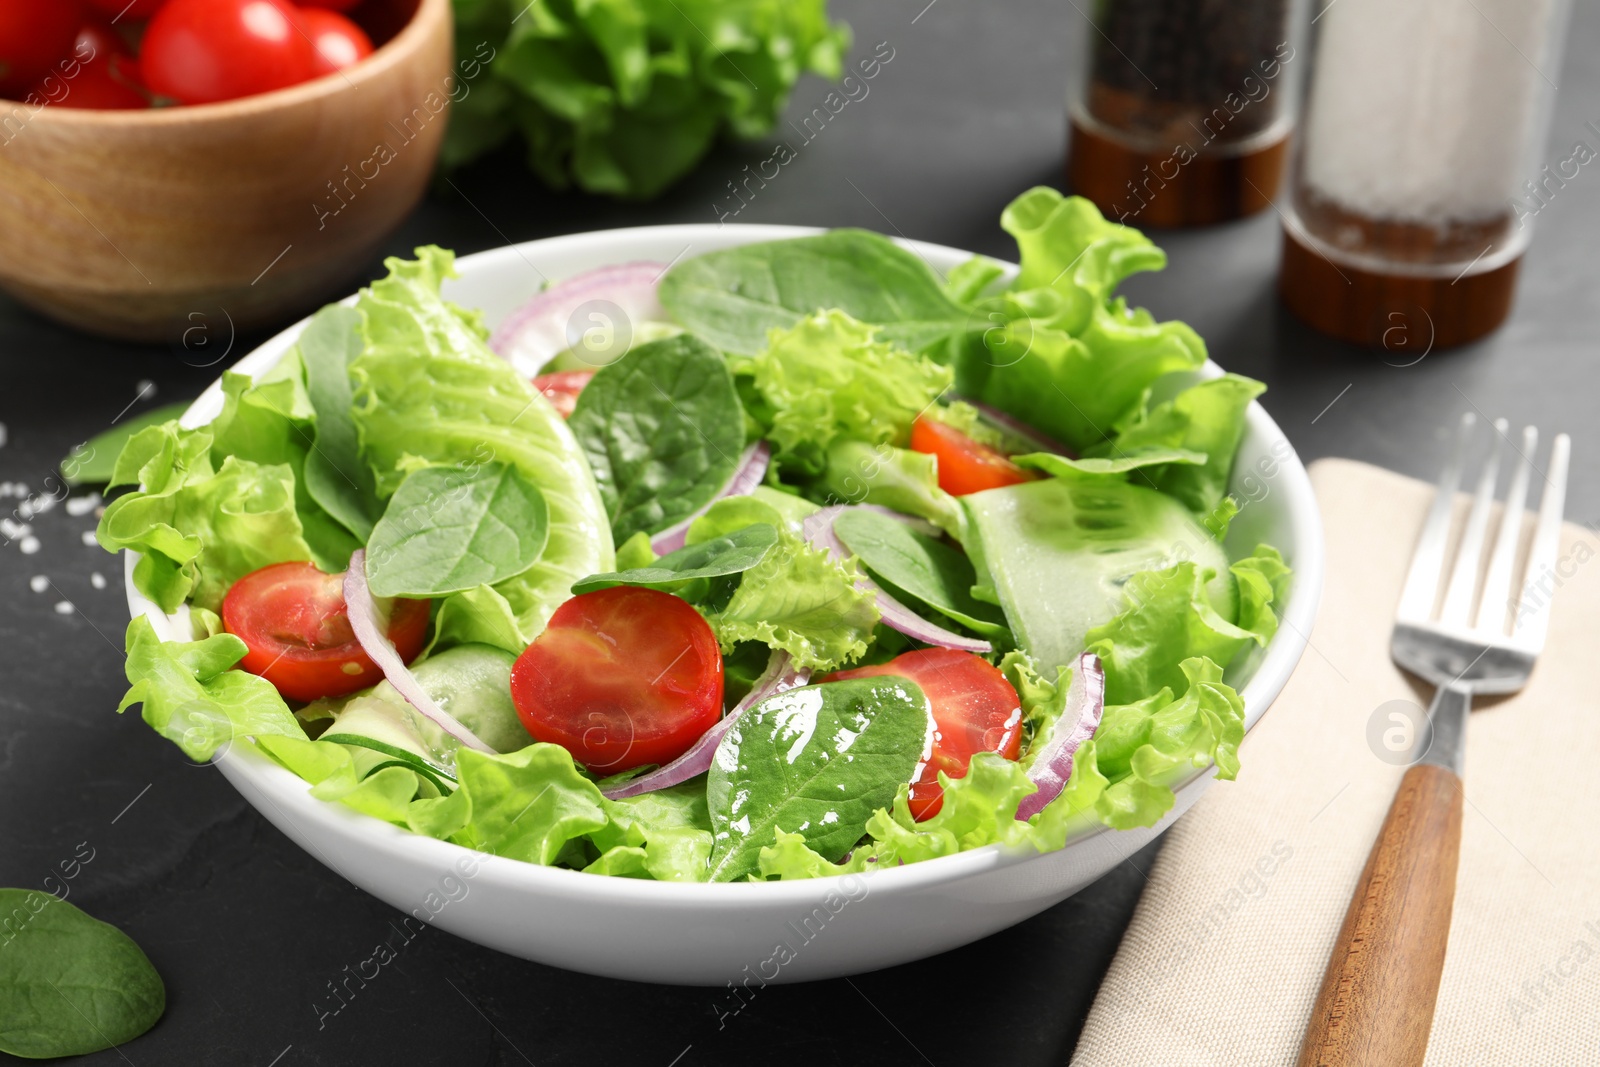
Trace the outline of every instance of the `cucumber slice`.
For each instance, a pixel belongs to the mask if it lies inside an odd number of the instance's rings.
[[[985,574],[1019,642],[1047,672],[1068,663],[1083,650],[1086,632],[1125,610],[1124,585],[1133,574],[1190,560],[1216,573],[1206,588],[1218,613],[1231,620],[1237,614],[1237,590],[1223,548],[1181,503],[1153,489],[1113,480],[1051,478],[972,494],[961,498],[969,519],[969,550],[978,566],[980,586]]]
[[[435,701],[497,752],[513,751],[531,744],[533,739],[522,726],[509,693],[510,668],[516,659],[509,653],[485,644],[463,644],[413,665],[411,672]],[[412,761],[433,775],[453,780],[454,759],[459,743],[413,709],[388,682],[384,682],[346,701],[321,739],[379,752],[392,758]]]

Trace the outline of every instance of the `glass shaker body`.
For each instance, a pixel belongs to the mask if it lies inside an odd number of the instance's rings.
[[[1108,217],[1133,225],[1191,225],[1221,221],[1265,209],[1278,188],[1288,137],[1297,113],[1307,6],[1302,0],[1099,0],[1086,8],[1085,57],[1067,103],[1071,133],[1067,177],[1071,190],[1094,201]]]
[[[1510,310],[1518,262],[1531,237],[1531,220],[1562,179],[1541,162],[1568,8],[1566,0],[1338,0],[1324,4],[1315,19],[1309,88],[1285,199],[1285,249],[1279,289],[1292,310],[1321,331],[1361,343],[1418,350],[1468,342],[1496,328]]]

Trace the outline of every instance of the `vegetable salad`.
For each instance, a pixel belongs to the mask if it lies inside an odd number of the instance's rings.
[[[164,611],[187,616],[194,640],[162,642],[143,616],[127,629],[128,706],[197,761],[248,744],[309,782],[313,795],[423,834],[532,863],[673,882],[804,878],[925,860],[990,844],[1050,850],[1082,826],[1149,827],[1173,807],[1173,785],[1206,766],[1234,777],[1244,708],[1224,670],[1273,636],[1290,569],[1270,545],[1231,560],[1221,542],[1238,507],[1226,487],[1257,382],[1231,374],[1155,394],[1157,382],[1205,363],[1201,338],[1113,295],[1125,275],[1164,266],[1164,254],[1137,230],[1105,221],[1089,202],[1037,187],[1012,202],[1000,222],[1020,246],[1020,273],[976,257],[941,278],[913,253],[876,234],[852,229],[713,252],[675,264],[621,264],[552,285],[490,333],[480,315],[442,298],[452,253],[423,247],[347,305],[324,308],[270,372],[222,376],[222,413],[202,428],[168,422],[139,430],[117,458],[111,482],[132,488],[107,505],[97,536],[106,549],[137,551],[134,585]],[[567,333],[571,309],[598,298],[628,312],[627,340],[602,351]]]

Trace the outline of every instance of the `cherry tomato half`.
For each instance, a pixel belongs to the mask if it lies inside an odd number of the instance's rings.
[[[916,419],[912,427],[911,447],[916,451],[937,456],[938,483],[946,492],[959,496],[1039,478],[1037,473],[1020,468],[999,451],[975,440],[958,430],[934,418],[923,416]]]
[[[331,10],[308,7],[298,13],[305,35],[310,38],[314,51],[312,76],[321,76],[350,67],[374,52],[373,44],[365,32],[348,18]]]
[[[129,21],[148,19],[153,16],[168,0],[88,0],[89,5],[97,11],[120,24]]]
[[[1012,761],[1019,757],[1022,733],[1020,700],[1013,686],[998,669],[972,653],[942,648],[930,648],[904,653],[887,663],[834,673],[823,682],[884,675],[908,677],[922,689],[930,704],[935,723],[934,750],[910,788],[909,808],[918,822],[934,816],[942,805],[942,792],[937,775],[942,770],[950,780],[966,776],[972,756],[979,752],[995,752]]]
[[[312,76],[314,49],[298,22],[299,12],[284,0],[168,0],[151,21],[142,41],[141,68],[148,85],[156,93],[189,104],[216,102],[265,92],[301,82]]]
[[[84,16],[79,0],[0,0],[0,96],[22,98],[32,85],[47,75],[55,72],[57,63],[69,55]]]
[[[106,23],[92,17],[85,21],[79,32],[71,54],[78,64],[76,72],[69,77],[65,70],[59,77],[47,76],[30,94],[54,106],[89,109],[145,109],[151,104],[140,82],[138,70],[123,39]]]
[[[533,380],[534,387],[541,392],[563,418],[571,418],[579,395],[595,374],[595,370],[570,370],[538,375]]]
[[[241,638],[250,649],[238,666],[267,679],[288,699],[302,701],[344,695],[375,684],[383,677],[380,670],[360,646],[353,632],[342,590],[342,575],[326,575],[309,562],[284,562],[256,570],[235,582],[224,598],[221,613],[225,630]],[[430,608],[426,600],[395,599],[392,604],[387,634],[404,662],[411,662],[423,648]]]
[[[720,718],[724,678],[719,646],[707,621],[684,600],[658,590],[622,586],[577,595],[558,608],[544,631],[513,664],[510,692],[524,727],[537,740],[561,745],[590,770],[610,774],[647,764],[665,764],[684,752]]]

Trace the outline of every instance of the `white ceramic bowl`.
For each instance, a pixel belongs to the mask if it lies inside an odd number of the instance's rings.
[[[1007,852],[996,846],[862,876],[761,884],[673,884],[591,875],[491,857],[409,832],[308,794],[308,785],[245,743],[219,754],[217,765],[244,797],[285,834],[345,878],[421,921],[518,957],[588,973],[651,982],[704,985],[803,981],[863,972],[922,958],[977,940],[1038,913],[1088,885],[1159,834],[1193,804],[1212,779],[1209,770],[1179,788],[1174,809],[1154,828],[1130,831],[1089,830],[1055,853]],[[1249,501],[1229,531],[1231,553],[1244,555],[1262,540],[1278,545],[1296,570],[1280,630],[1267,648],[1255,651],[1229,673],[1245,700],[1247,729],[1257,722],[1280,691],[1304,650],[1321,590],[1324,564],[1321,523],[1306,472],[1279,428],[1259,404],[1252,403],[1234,477],[1235,493]],[[537,290],[542,276],[557,279],[603,265],[641,259],[665,262],[726,247],[820,232],[804,228],[763,225],[674,225],[588,233],[531,242],[464,257],[446,295],[467,306],[483,309],[492,325]],[[186,609],[170,619],[133,589],[131,553],[126,563],[130,609],[148,616],[162,638],[188,638]],[[241,360],[234,370],[260,375],[293,344],[304,322],[281,333]],[[968,258],[967,253],[941,246],[901,241],[942,273]],[[199,397],[183,419],[187,425],[203,425],[221,410],[220,382]],[[1205,378],[1222,373],[1213,362],[1198,373]]]

